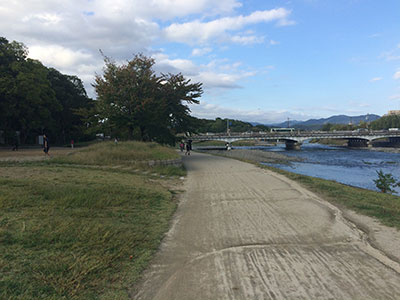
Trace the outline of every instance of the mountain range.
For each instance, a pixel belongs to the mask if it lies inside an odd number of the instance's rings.
[[[306,121],[302,121],[292,120],[280,123],[270,124],[263,124],[272,127],[288,127],[288,122],[290,127],[301,129],[316,130],[321,129],[323,125],[328,123],[335,124],[347,124],[351,123],[356,125],[360,123],[360,121],[370,122],[380,118],[380,116],[375,114],[369,114],[365,115],[354,116],[340,115],[335,115],[328,118],[312,119]],[[252,124],[255,125],[257,124]]]

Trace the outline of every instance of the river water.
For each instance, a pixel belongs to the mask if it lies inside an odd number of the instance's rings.
[[[278,164],[267,164],[275,167],[292,172],[321,178],[335,181],[354,186],[373,190],[377,190],[373,181],[378,178],[376,171],[382,170],[385,173],[391,173],[396,180],[400,182],[400,153],[390,153],[367,150],[361,150],[349,149],[342,147],[336,147],[317,144],[304,143],[301,147],[301,150],[285,150],[284,145],[259,147],[257,149],[269,151],[275,151],[290,156],[295,156],[303,159],[303,162],[292,162],[288,165]],[[400,195],[400,187],[395,189]]]

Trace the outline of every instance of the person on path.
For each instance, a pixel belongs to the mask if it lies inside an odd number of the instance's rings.
[[[180,150],[182,153],[185,147],[184,143],[182,141],[180,144]]]
[[[45,154],[45,155],[50,156],[49,151],[50,146],[49,145],[49,140],[46,134],[44,134],[43,137],[43,150]]]
[[[185,155],[190,155],[191,146],[188,142],[186,145],[186,150]]]
[[[13,146],[12,151],[18,151],[19,143],[19,139],[18,135],[16,135],[14,141],[14,148]]]

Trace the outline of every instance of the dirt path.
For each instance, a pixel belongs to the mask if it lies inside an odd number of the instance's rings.
[[[188,170],[188,177],[185,183],[185,192],[172,227],[152,265],[146,273],[144,279],[132,293],[132,299],[178,300],[227,299],[400,299],[400,265],[369,245],[363,232],[342,217],[342,212],[284,177],[252,165],[226,158],[195,153],[189,157],[184,157],[184,162]]]

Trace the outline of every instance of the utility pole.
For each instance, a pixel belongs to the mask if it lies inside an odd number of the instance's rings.
[[[287,121],[287,127],[290,128],[290,119],[288,116]]]
[[[230,136],[229,122],[229,119],[227,119],[227,135]]]

